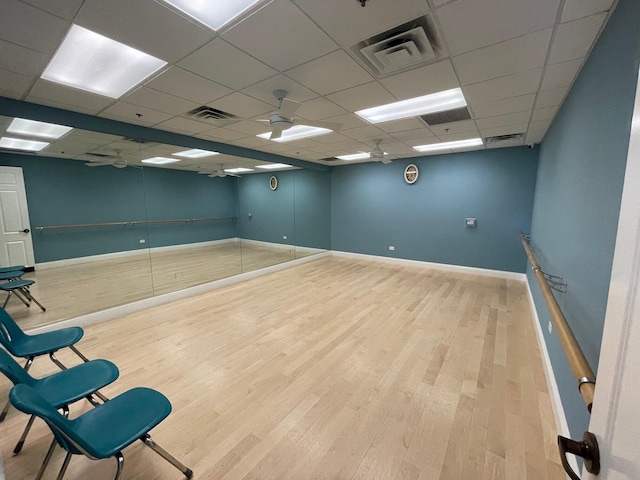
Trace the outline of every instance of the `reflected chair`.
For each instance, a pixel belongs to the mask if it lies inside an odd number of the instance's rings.
[[[43,312],[47,310],[32,294],[29,287],[36,283],[34,280],[27,280],[19,278],[13,278],[7,282],[0,284],[0,290],[7,292],[7,296],[2,308],[5,308],[9,301],[12,295],[14,295],[23,302],[25,306],[30,307],[32,301],[38,305]],[[6,272],[4,273],[0,273],[0,280],[2,280],[4,276],[15,274],[20,272]]]
[[[168,416],[171,411],[171,404],[165,396],[154,390],[146,388],[134,388],[79,416],[70,420],[61,414],[29,385],[19,384],[12,388],[8,398],[14,406],[25,413],[38,416],[45,421],[54,433],[55,441],[51,446],[40,470],[44,472],[57,443],[67,452],[57,479],[62,480],[72,455],[81,454],[95,460],[116,457],[117,463],[116,480],[120,478],[124,462],[122,450],[139,439],[179,470],[189,479],[193,477],[193,472],[183,465],[154,442],[148,432]]]
[[[35,379],[27,372],[4,350],[0,348],[0,370],[14,385],[21,384],[29,385],[53,406],[58,409],[62,409],[68,414],[68,405],[86,397],[95,406],[99,405],[93,394],[103,387],[115,381],[119,375],[119,371],[113,363],[106,360],[93,360],[48,376],[40,379]],[[17,455],[21,450],[27,435],[33,423],[35,416],[31,417],[13,452]]]
[[[4,309],[0,307],[0,343],[9,353],[15,357],[28,359],[23,368],[28,371],[36,357],[46,355],[61,369],[65,370],[66,366],[59,361],[55,355],[58,350],[68,347],[85,362],[90,361],[74,345],[81,339],[84,333],[83,329],[79,327],[70,327],[39,334],[25,334],[22,330]],[[8,401],[0,415],[0,423],[4,420],[10,406]],[[98,396],[104,401],[106,399]]]

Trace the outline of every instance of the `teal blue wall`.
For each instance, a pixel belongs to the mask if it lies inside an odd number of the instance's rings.
[[[517,272],[525,272],[525,259],[517,232],[529,230],[535,183],[538,151],[521,147],[424,157],[394,162],[390,164],[366,163],[334,168],[332,175],[332,250]],[[415,163],[420,170],[416,184],[410,185],[403,181],[403,171],[408,163]],[[466,217],[477,217],[477,229],[464,228]],[[387,250],[390,245],[395,246],[395,252]]]
[[[593,369],[597,369],[609,285],[638,69],[640,65],[640,3],[636,0],[621,0],[600,39],[541,145],[537,183],[531,231],[534,245],[540,249],[539,263],[547,273],[562,276],[568,284],[567,294],[555,294]],[[555,332],[549,334],[547,328],[549,317],[534,277],[529,270],[529,279],[572,436],[579,439],[588,426],[589,416],[577,391],[576,384]]]

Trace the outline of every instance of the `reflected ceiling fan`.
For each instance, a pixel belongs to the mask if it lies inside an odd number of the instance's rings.
[[[387,155],[380,147],[382,140],[378,139],[374,140],[375,146],[373,150],[369,154],[369,158],[376,161],[379,161],[384,164],[388,164],[391,163],[391,159]]]
[[[239,177],[239,175],[233,174],[225,171],[224,168],[224,164],[219,164],[219,168],[213,171],[198,171],[198,174],[207,175],[207,176],[212,178],[221,177],[231,176],[232,177]]]
[[[89,163],[85,163],[85,165],[90,167],[111,166],[118,168],[124,168],[128,166],[128,162],[120,156],[121,151],[114,149],[115,155],[100,153],[88,153],[87,155],[100,158],[97,160],[89,160]]]
[[[272,128],[272,132],[269,140],[279,139],[284,131],[296,125],[302,125],[314,127],[325,128],[335,131],[340,129],[342,125],[334,122],[311,121],[303,120],[299,121],[295,119],[294,114],[302,104],[288,98],[287,99],[288,91],[279,89],[272,92],[278,101],[278,108],[270,114],[268,119],[260,119],[257,121],[269,122]]]

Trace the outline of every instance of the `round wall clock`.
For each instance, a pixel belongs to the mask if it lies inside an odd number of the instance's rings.
[[[404,171],[404,177],[405,181],[409,184],[412,184],[416,182],[418,178],[419,172],[417,166],[413,164],[408,164]]]
[[[278,181],[276,176],[271,176],[269,180],[269,185],[271,189],[272,190],[276,190],[278,186]]]

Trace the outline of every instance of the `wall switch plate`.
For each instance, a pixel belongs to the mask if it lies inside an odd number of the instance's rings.
[[[146,242],[146,240],[144,239],[140,239],[139,242],[141,244],[145,244]]]
[[[284,234],[283,239],[286,240],[287,238],[286,234],[285,236]]]
[[[476,218],[466,218],[466,220],[465,224],[466,228],[476,228],[477,224]]]
[[[390,246],[388,247],[390,251],[395,251],[395,246]]]

